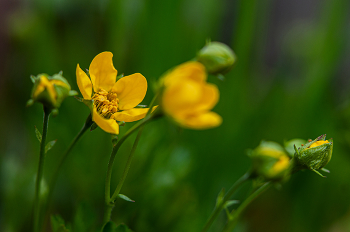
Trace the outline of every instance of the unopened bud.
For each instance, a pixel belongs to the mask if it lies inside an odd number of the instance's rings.
[[[46,75],[48,74],[40,74],[35,77],[32,76],[31,78],[34,83],[31,96],[32,97],[28,102],[29,105],[33,104],[33,102],[40,102],[46,107],[50,109],[55,109],[59,108],[61,104],[65,97],[74,95],[77,93],[74,91],[72,91],[70,86],[66,79],[62,75],[61,73],[51,76]]]
[[[290,171],[290,159],[283,148],[280,144],[274,142],[262,141],[258,147],[251,151],[250,156],[252,159],[253,165],[252,167],[253,175],[261,177],[267,181],[271,180],[276,181],[282,181],[286,179],[289,175]]]
[[[236,61],[236,56],[231,48],[225,44],[218,42],[210,42],[198,52],[196,57],[199,62],[203,64],[206,68],[208,73],[215,75],[220,74],[224,74],[228,72],[233,66],[233,65]]]
[[[302,169],[309,169],[313,171],[322,176],[317,170],[323,169],[327,163],[331,160],[333,148],[333,139],[326,140],[326,135],[322,135],[314,140],[302,145],[298,148],[295,147],[295,155],[294,155],[296,166],[299,170]]]

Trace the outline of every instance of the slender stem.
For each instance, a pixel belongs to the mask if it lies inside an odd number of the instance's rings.
[[[226,225],[223,231],[224,232],[230,232],[233,230],[237,223],[239,217],[242,211],[257,197],[266,190],[272,185],[272,182],[266,182],[265,184],[251,194],[239,207],[235,210],[232,218],[231,219]]]
[[[205,225],[201,232],[205,232],[208,231],[212,224],[218,216],[223,209],[226,203],[237,189],[250,178],[250,172],[247,172],[236,181],[231,187],[224,197],[221,203],[215,207],[215,208]]]
[[[119,149],[126,139],[135,131],[153,119],[153,115],[147,115],[143,120],[136,124],[126,132],[124,136],[120,139],[114,147],[111,154],[109,161],[107,170],[107,174],[105,184],[105,202],[108,206],[109,205],[111,200],[110,195],[110,185],[112,170],[113,165],[115,157]]]
[[[90,113],[84,125],[80,131],[76,136],[71,143],[68,148],[62,156],[56,169],[54,173],[50,183],[51,193],[53,192],[58,175],[61,168],[68,155],[72,149],[85,132],[90,128],[93,123],[92,118]]]
[[[42,138],[40,146],[39,162],[37,174],[36,179],[35,189],[34,208],[34,221],[33,230],[34,232],[38,232],[40,227],[39,225],[40,215],[40,200],[41,182],[43,174],[44,163],[45,157],[45,149],[47,133],[48,128],[49,118],[51,111],[51,110],[45,107],[44,108],[44,112],[43,127]]]
[[[70,152],[78,141],[86,131],[90,128],[93,123],[92,118],[90,113],[84,124],[84,125],[80,131],[73,140],[65,152],[62,156],[56,169],[50,181],[49,186],[49,193],[47,199],[47,201],[45,207],[44,212],[47,212],[51,202],[55,187],[56,183],[60,170],[64,163]]]
[[[105,185],[105,197],[106,209],[105,211],[103,225],[109,221],[110,219],[114,204],[115,199],[117,198],[129,171],[132,159],[142,133],[144,125],[153,119],[161,115],[155,113],[151,114],[154,105],[160,93],[157,93],[152,100],[148,111],[144,119],[135,125],[125,133],[125,134],[117,143],[112,151],[108,165],[107,174]],[[121,178],[118,184],[116,189],[110,198],[110,189],[112,169],[115,157],[120,147],[127,138],[135,131],[140,128],[130,153],[124,170]]]

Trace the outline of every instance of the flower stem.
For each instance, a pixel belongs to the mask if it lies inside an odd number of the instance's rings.
[[[217,205],[209,218],[206,223],[204,227],[201,231],[201,232],[205,232],[208,231],[212,224],[218,216],[223,209],[226,203],[237,189],[250,178],[250,172],[247,172],[236,181],[231,187],[224,197],[222,201],[219,205]]]
[[[41,182],[43,174],[44,163],[45,157],[45,149],[47,133],[48,128],[49,118],[51,111],[51,110],[46,107],[44,107],[44,108],[43,129],[41,142],[40,146],[39,161],[38,169],[36,179],[35,188],[34,209],[34,219],[33,230],[34,232],[38,232],[40,228],[39,224],[40,218],[40,200]]]
[[[45,208],[45,212],[47,212],[48,209],[51,201],[55,186],[60,170],[68,155],[78,141],[86,131],[90,128],[93,123],[92,118],[90,113],[84,124],[84,125],[80,131],[73,140],[65,152],[62,156],[56,169],[50,181],[49,188],[49,193],[46,204]]]
[[[148,111],[144,119],[138,123],[128,130],[125,134],[117,143],[113,149],[110,158],[108,165],[106,181],[105,182],[105,197],[106,209],[105,211],[103,225],[107,223],[110,219],[113,208],[115,203],[114,202],[118,196],[123,185],[129,170],[133,156],[143,131],[144,125],[159,116],[161,115],[156,113],[151,114],[152,108],[158,96],[157,93],[152,100]],[[123,143],[135,130],[139,129],[139,131],[133,145],[131,150],[125,167],[121,178],[111,198],[110,196],[110,189],[112,169],[115,157],[119,149]]]
[[[259,188],[250,195],[234,212],[233,216],[231,219],[226,225],[223,231],[224,232],[230,232],[233,230],[237,223],[239,217],[242,211],[257,197],[266,190],[272,185],[272,182],[267,182]]]

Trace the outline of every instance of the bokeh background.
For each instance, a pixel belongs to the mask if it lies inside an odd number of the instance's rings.
[[[327,168],[331,170],[326,179],[308,171],[297,173],[279,189],[271,188],[249,206],[235,231],[246,232],[266,231],[271,232],[350,232],[350,79],[350,0],[344,0],[147,0],[49,0],[1,0],[0,17],[0,168],[0,231],[30,231],[35,175],[38,161],[39,145],[34,132],[34,126],[42,130],[42,108],[38,103],[26,109],[26,102],[30,97],[32,85],[29,76],[41,73],[55,74],[61,70],[74,89],[78,90],[75,78],[75,69],[78,62],[83,69],[88,67],[94,56],[103,51],[112,51],[115,68],[126,76],[139,71],[148,79],[149,89],[143,104],[148,104],[154,95],[152,87],[162,73],[174,66],[191,59],[207,40],[224,42],[233,48],[238,58],[236,65],[223,82],[210,75],[209,82],[215,83],[220,89],[220,101],[214,109],[225,119],[220,127],[204,131],[182,130],[163,118],[146,126],[122,193],[134,199],[135,203],[118,201],[112,218],[115,223],[125,222],[133,231],[199,231],[212,211],[216,197],[222,187],[227,188],[250,167],[250,161],[246,154],[246,149],[256,147],[262,139],[280,142],[294,138],[314,138],[325,133],[335,141],[333,157]],[[107,164],[112,147],[110,135],[99,129],[85,134],[71,153],[60,174],[49,214],[60,214],[74,231],[99,231],[104,209],[104,182]],[[80,129],[89,113],[88,107],[71,97],[64,101],[57,116],[50,119],[48,141],[58,139],[56,144],[47,155],[45,167],[45,180],[50,178],[60,156]],[[132,137],[124,145],[115,162],[112,189],[116,186],[133,141]],[[221,231],[227,219],[223,212],[210,231]],[[243,199],[249,190],[249,183],[235,195],[234,199]],[[121,130],[125,132],[132,123]],[[51,231],[47,223],[45,231]]]

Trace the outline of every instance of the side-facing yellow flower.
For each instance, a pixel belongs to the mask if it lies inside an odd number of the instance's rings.
[[[190,61],[176,67],[165,76],[162,80],[164,88],[161,101],[163,111],[177,123],[184,127],[194,129],[206,129],[218,126],[222,123],[222,119],[220,115],[211,111],[210,110],[217,104],[219,97],[219,93],[218,88],[214,85],[206,82],[207,76],[204,66],[198,62]]]
[[[101,128],[108,133],[119,134],[119,126],[117,121],[132,122],[144,118],[148,110],[147,108],[134,108],[144,99],[147,89],[147,83],[146,79],[142,74],[138,73],[123,77],[116,82],[117,72],[113,65],[112,59],[113,55],[111,52],[102,52],[95,57],[92,61],[89,68],[89,72],[90,78],[77,64],[76,72],[77,82],[79,89],[85,100],[92,100],[93,104],[92,115],[92,120]]]

